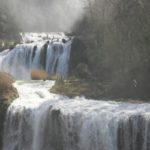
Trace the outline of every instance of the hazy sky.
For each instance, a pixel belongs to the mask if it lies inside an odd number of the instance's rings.
[[[86,1],[84,0],[36,0],[0,0],[1,2],[4,1],[7,3],[7,7],[9,11],[12,15],[19,26],[25,31],[70,31],[75,22],[79,20],[82,16],[83,12],[83,3]]]

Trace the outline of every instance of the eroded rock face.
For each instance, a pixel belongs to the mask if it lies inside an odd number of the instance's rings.
[[[9,74],[4,72],[0,72],[0,150],[2,147],[2,142],[3,130],[3,126],[5,118],[5,115],[8,107],[13,100],[19,97],[17,90],[13,85],[13,84],[15,81],[13,77]]]

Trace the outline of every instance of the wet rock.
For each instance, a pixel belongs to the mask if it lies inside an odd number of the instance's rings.
[[[41,68],[44,69],[46,68],[47,52],[47,50],[49,42],[50,41],[46,42],[42,48],[40,56],[40,60]]]
[[[37,46],[36,44],[33,48],[32,58],[32,62],[34,58],[36,53],[37,47]]]
[[[63,44],[64,43],[67,43],[67,40],[66,39],[62,39]]]

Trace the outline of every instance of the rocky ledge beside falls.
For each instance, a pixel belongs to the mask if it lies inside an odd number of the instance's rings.
[[[2,149],[2,143],[3,127],[5,119],[5,115],[8,107],[13,100],[19,97],[17,90],[13,85],[13,84],[15,81],[13,77],[9,74],[4,72],[0,72],[0,149]]]

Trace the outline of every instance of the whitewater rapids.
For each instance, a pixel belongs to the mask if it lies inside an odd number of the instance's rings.
[[[49,88],[55,83],[51,81],[16,81],[15,86],[19,92],[20,97],[15,101],[11,105],[8,110],[5,125],[4,143],[3,150],[150,150],[150,104],[146,103],[140,104],[135,104],[118,102],[89,100],[79,97],[72,99],[60,95],[56,95],[49,92]]]

